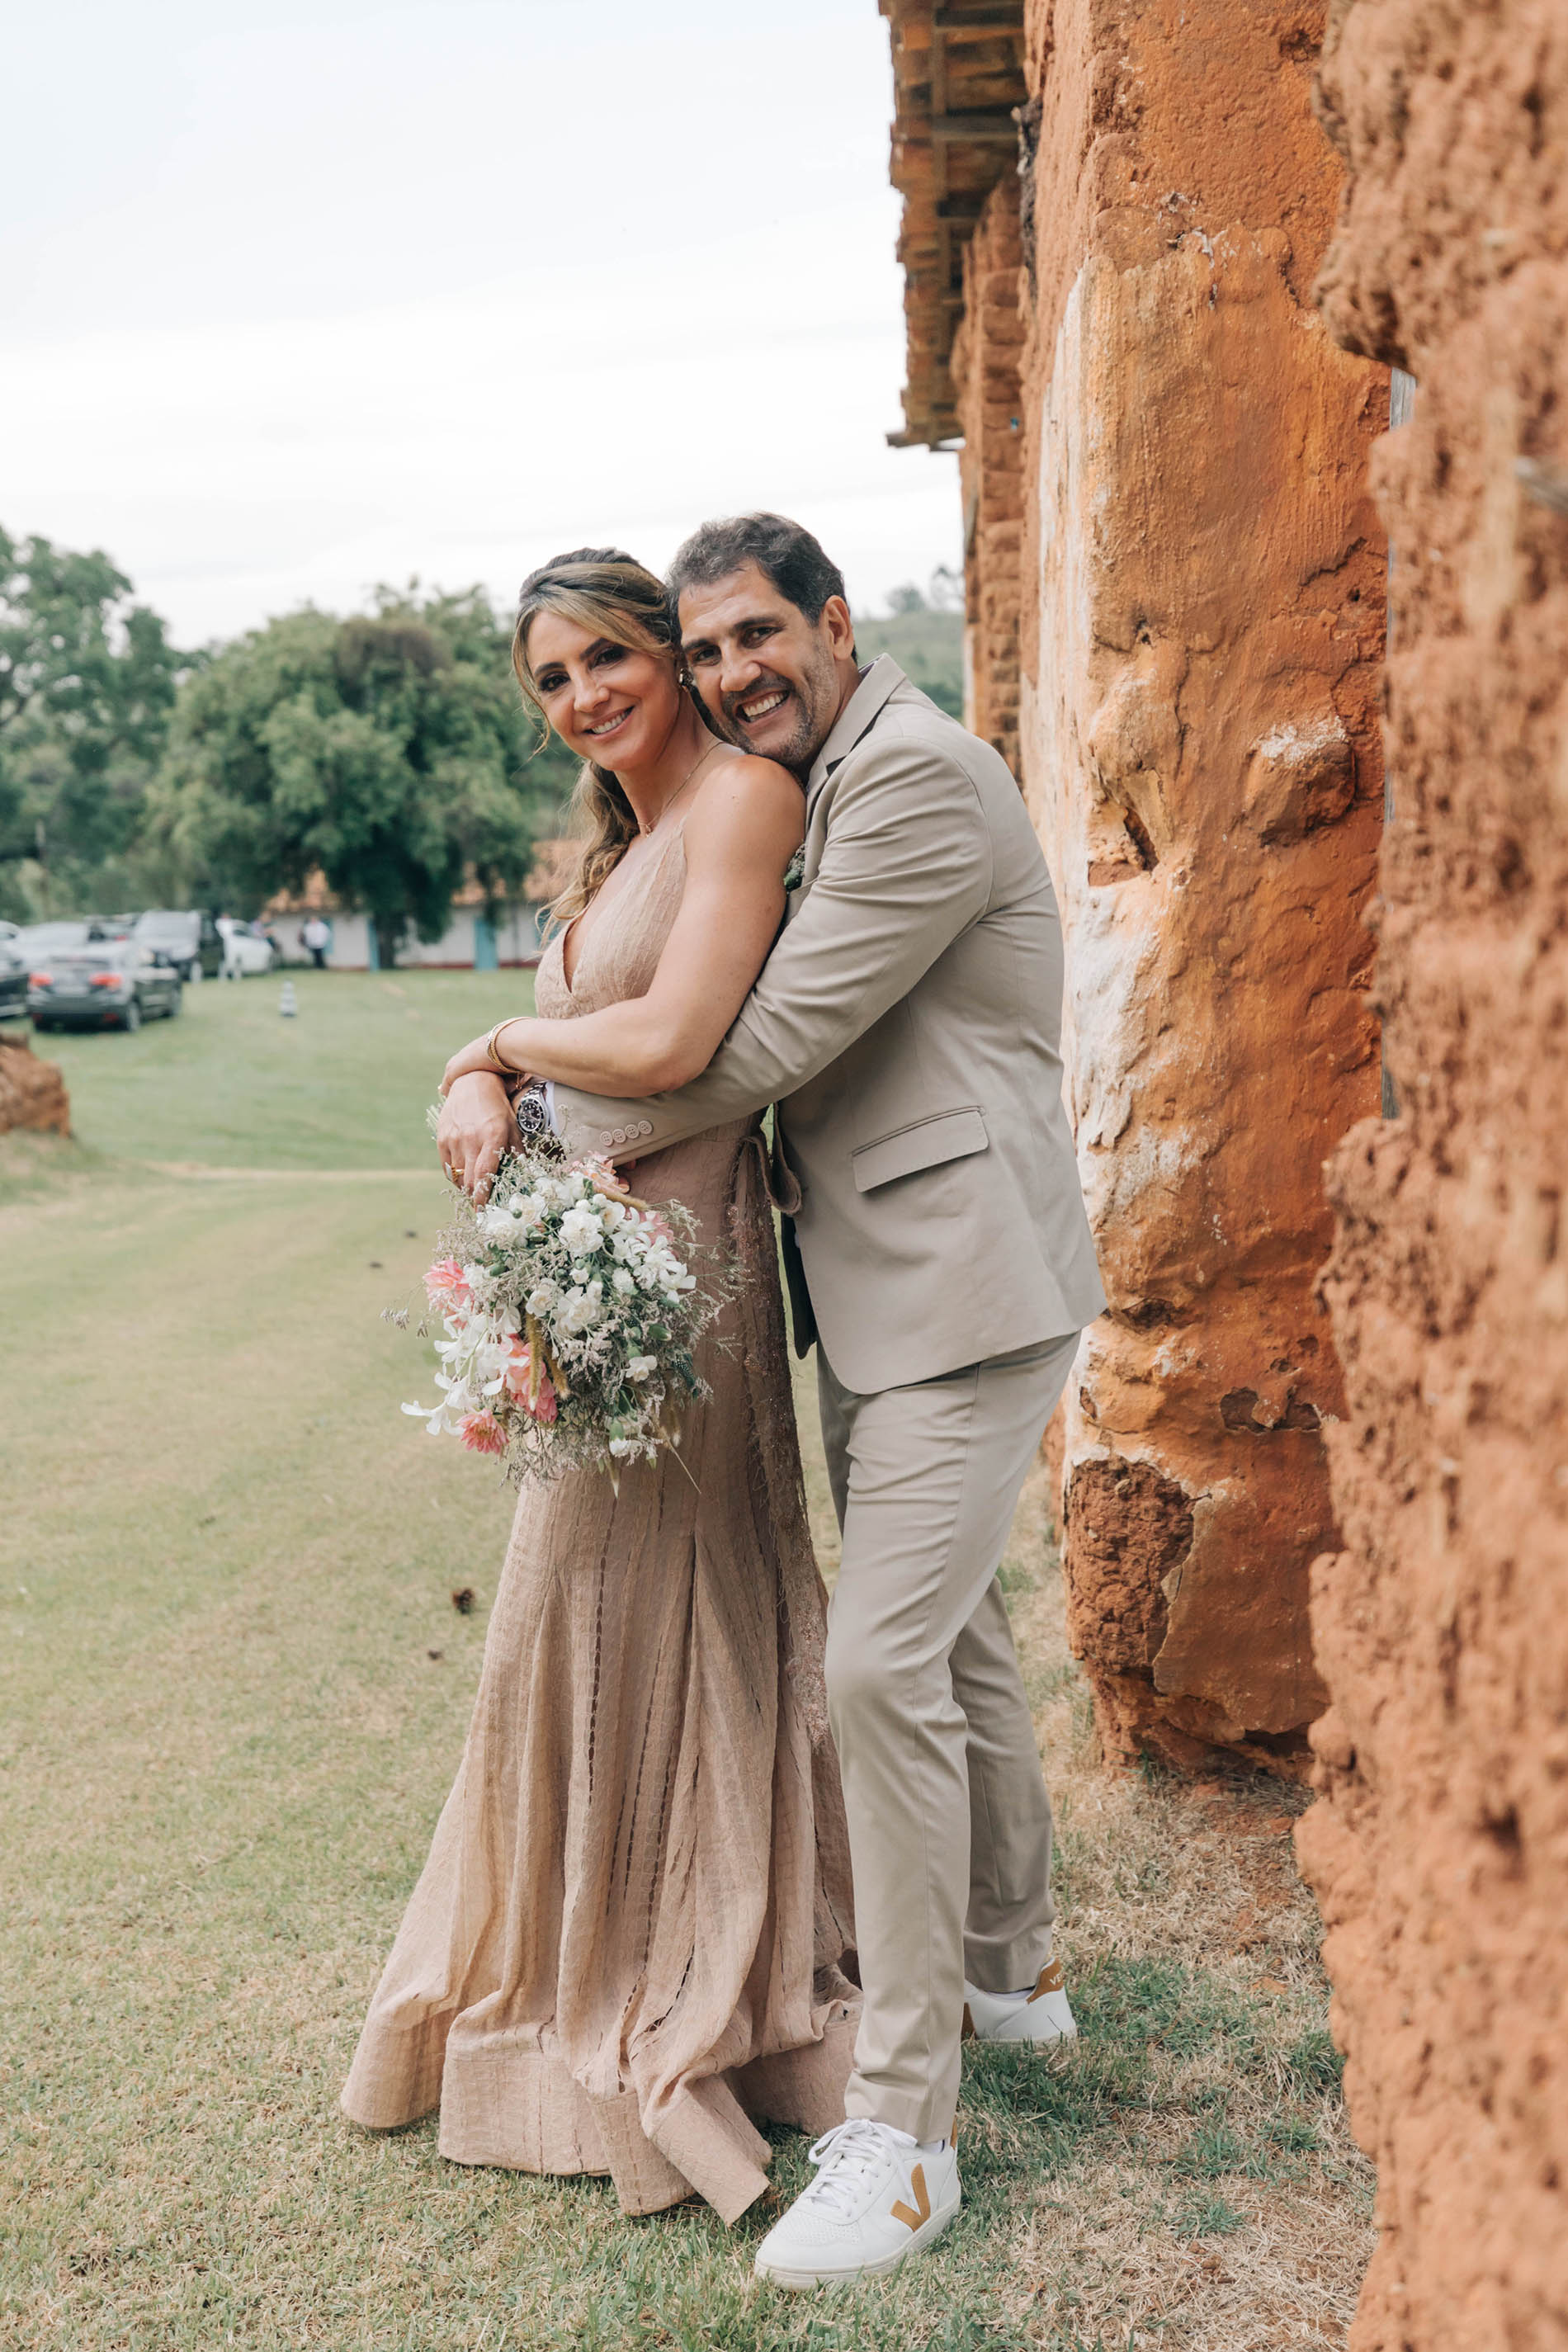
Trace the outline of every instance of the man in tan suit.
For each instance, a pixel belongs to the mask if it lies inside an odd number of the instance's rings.
[[[1104,1307],[1060,1090],[1061,940],[1052,886],[1016,783],[999,755],[934,707],[886,656],[861,670],[841,577],[808,532],[775,515],[705,525],[679,553],[672,574],[688,665],[714,723],[734,741],[793,768],[806,786],[806,837],[779,940],[725,1042],[701,1077],[672,1093],[628,1103],[554,1088],[554,1120],[569,1151],[632,1159],[772,1103],[796,1348],[817,1342],[821,1417],[844,1553],[829,1620],[826,1682],[849,1823],[864,2005],[844,2124],[813,2149],[818,2177],[763,2242],[758,2272],[792,2286],[888,2270],[936,2238],[961,2201],[952,2135],[962,2024],[986,2038],[1056,2042],[1077,2031],[1051,1953],[1050,1811],[996,1572],[1016,1503],[1085,1325]],[[495,1080],[481,1112],[505,1133]]]

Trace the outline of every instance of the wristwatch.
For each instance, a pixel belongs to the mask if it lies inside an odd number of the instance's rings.
[[[544,1081],[531,1078],[521,1084],[512,1097],[511,1108],[521,1139],[525,1147],[534,1148],[554,1139],[550,1121]]]

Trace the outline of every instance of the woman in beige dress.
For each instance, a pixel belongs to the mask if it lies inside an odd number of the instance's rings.
[[[698,2193],[731,2221],[763,2190],[770,2149],[753,2117],[821,2132],[841,2121],[856,2021],[847,1837],[821,1690],[824,1601],[805,1522],[764,1157],[756,1121],[745,1119],[666,1150],[637,1167],[640,1196],[685,1202],[707,1240],[738,1252],[745,1279],[699,1356],[712,1395],[687,1417],[679,1454],[609,1477],[579,1470],[522,1491],[491,1621],[478,1699],[458,1774],[363,2030],[342,2104],[359,2124],[386,2129],[440,2106],[440,2149],[453,2160],[552,2173],[607,2172],[626,2211],[651,2212]],[[555,560],[524,583],[513,657],[525,695],[585,762],[577,797],[585,853],[537,976],[536,1012],[454,1055],[446,1077],[497,1065],[549,1077],[551,1024],[579,1021],[574,1073],[591,1038],[599,1087],[620,1096],[683,1082],[706,1064],[761,968],[782,917],[785,870],[805,829],[802,791],[789,772],[714,740],[682,681],[677,635],[661,583],[617,551],[584,550]]]

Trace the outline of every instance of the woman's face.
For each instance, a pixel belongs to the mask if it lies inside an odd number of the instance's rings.
[[[672,658],[642,652],[595,635],[565,617],[545,611],[535,615],[526,635],[525,655],[542,706],[556,733],[574,753],[616,772],[646,766],[661,753],[679,709],[680,692]]]

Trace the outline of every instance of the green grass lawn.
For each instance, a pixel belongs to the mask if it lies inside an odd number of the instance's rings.
[[[331,2352],[574,2352],[576,2347],[831,2352],[1125,2351],[1263,2352],[1339,2343],[1367,2240],[1367,2175],[1345,2139],[1311,1915],[1289,1864],[1289,1800],[1272,1785],[1189,1789],[1097,1768],[1082,1685],[1061,1643],[1059,1591],[1037,1496],[1020,1512],[1007,1573],[1058,1803],[1065,1947],[1087,2038],[1068,2068],[1000,2051],[967,2059],[962,2127],[966,2209],[934,2258],[851,2294],[792,2297],[754,2284],[748,2265],[768,2209],[727,2231],[705,2207],[628,2222],[605,2185],[459,2168],[439,2158],[434,2120],[378,2138],[349,2126],[335,2104],[359,2024],[459,1755],[510,1507],[493,1469],[428,1438],[395,1408],[429,1385],[425,1350],[378,1316],[414,1287],[442,1206],[421,1121],[444,1053],[512,1002],[518,976],[303,977],[298,1024],[279,1023],[274,983],[194,991],[184,1020],[140,1035],[61,1041],[79,1139],[0,1138],[0,2344],[113,2352],[324,2347]],[[805,2179],[804,2142],[780,2132],[776,2183],[786,2197]],[[160,1174],[164,1162],[277,1171],[226,1181]]]
[[[532,974],[527,971],[344,973],[290,971],[299,1013],[290,1019],[279,1015],[280,976],[187,986],[178,1018],[148,1023],[139,1034],[51,1032],[37,1046],[64,1069],[84,1141],[110,1155],[153,1161],[282,1169],[414,1168],[430,1164],[425,1115],[450,1053],[510,1011],[532,1011]]]

